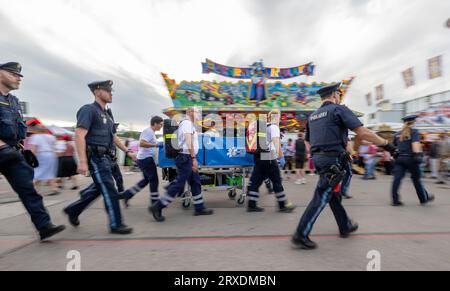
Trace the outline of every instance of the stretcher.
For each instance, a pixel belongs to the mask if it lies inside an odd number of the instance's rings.
[[[198,153],[197,158],[199,165],[199,172],[202,183],[202,191],[206,192],[211,189],[218,190],[223,190],[227,192],[229,199],[236,200],[237,207],[244,205],[247,193],[247,185],[245,177],[250,172],[254,165],[253,155],[246,153],[245,138],[239,138],[235,137],[229,138],[218,138],[206,136],[201,136],[199,140],[200,149]],[[158,155],[158,165],[163,171],[163,180],[172,181],[176,175],[176,168],[174,159],[168,159],[165,154],[164,148],[160,148]],[[192,203],[192,194],[188,186],[187,192],[179,193],[184,208],[189,208]]]

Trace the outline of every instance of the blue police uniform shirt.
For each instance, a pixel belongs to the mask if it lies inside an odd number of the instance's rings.
[[[77,128],[85,128],[88,132],[86,136],[86,144],[92,146],[99,146],[110,147],[114,143],[113,139],[116,132],[114,125],[114,120],[111,112],[109,112],[101,107],[97,102],[93,102],[95,103],[85,105],[78,111],[77,116]]]
[[[331,102],[324,102],[322,106],[311,115],[308,120],[306,135],[305,140],[309,142],[311,146],[311,153],[324,152],[336,152],[340,153],[345,151],[348,141],[348,130],[353,130],[364,125],[361,122],[351,110],[345,106],[335,104]]]
[[[401,133],[402,132],[396,133],[394,141],[394,145],[398,147],[398,150],[399,154],[407,155],[411,155],[413,154],[412,143],[415,142],[419,142],[421,141],[421,137],[418,130],[413,128],[411,130],[411,139],[402,141],[400,141]]]
[[[18,145],[22,140],[26,138],[26,131],[27,127],[23,119],[21,108],[18,99],[14,96],[10,94],[5,96],[0,93],[0,140],[12,146]]]

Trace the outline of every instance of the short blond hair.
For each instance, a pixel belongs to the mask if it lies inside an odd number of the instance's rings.
[[[281,117],[281,113],[280,110],[276,109],[274,109],[270,111],[268,115],[268,120],[271,121],[272,121],[272,117],[273,115],[277,115],[277,116]]]

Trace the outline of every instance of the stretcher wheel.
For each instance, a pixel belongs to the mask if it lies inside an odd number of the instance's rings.
[[[231,200],[234,200],[236,198],[237,194],[235,189],[231,189],[233,190],[229,190],[228,195]]]
[[[191,203],[190,195],[189,194],[191,193],[187,192],[185,192],[181,195],[182,201],[182,207],[186,209],[190,207]]]
[[[239,197],[238,201],[237,199],[237,204],[241,206],[244,205],[245,201],[245,195],[243,194],[242,193]]]

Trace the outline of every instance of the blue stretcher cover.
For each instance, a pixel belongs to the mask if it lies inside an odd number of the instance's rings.
[[[254,166],[253,155],[247,153],[245,146],[245,137],[235,137],[231,138],[227,137],[222,137],[218,138],[206,136],[201,136],[199,140],[200,149],[197,157],[200,167],[211,166],[235,167],[246,166]],[[174,159],[168,159],[165,155],[164,148],[160,148],[158,157],[159,163],[159,167],[164,168],[171,167],[175,167]]]

